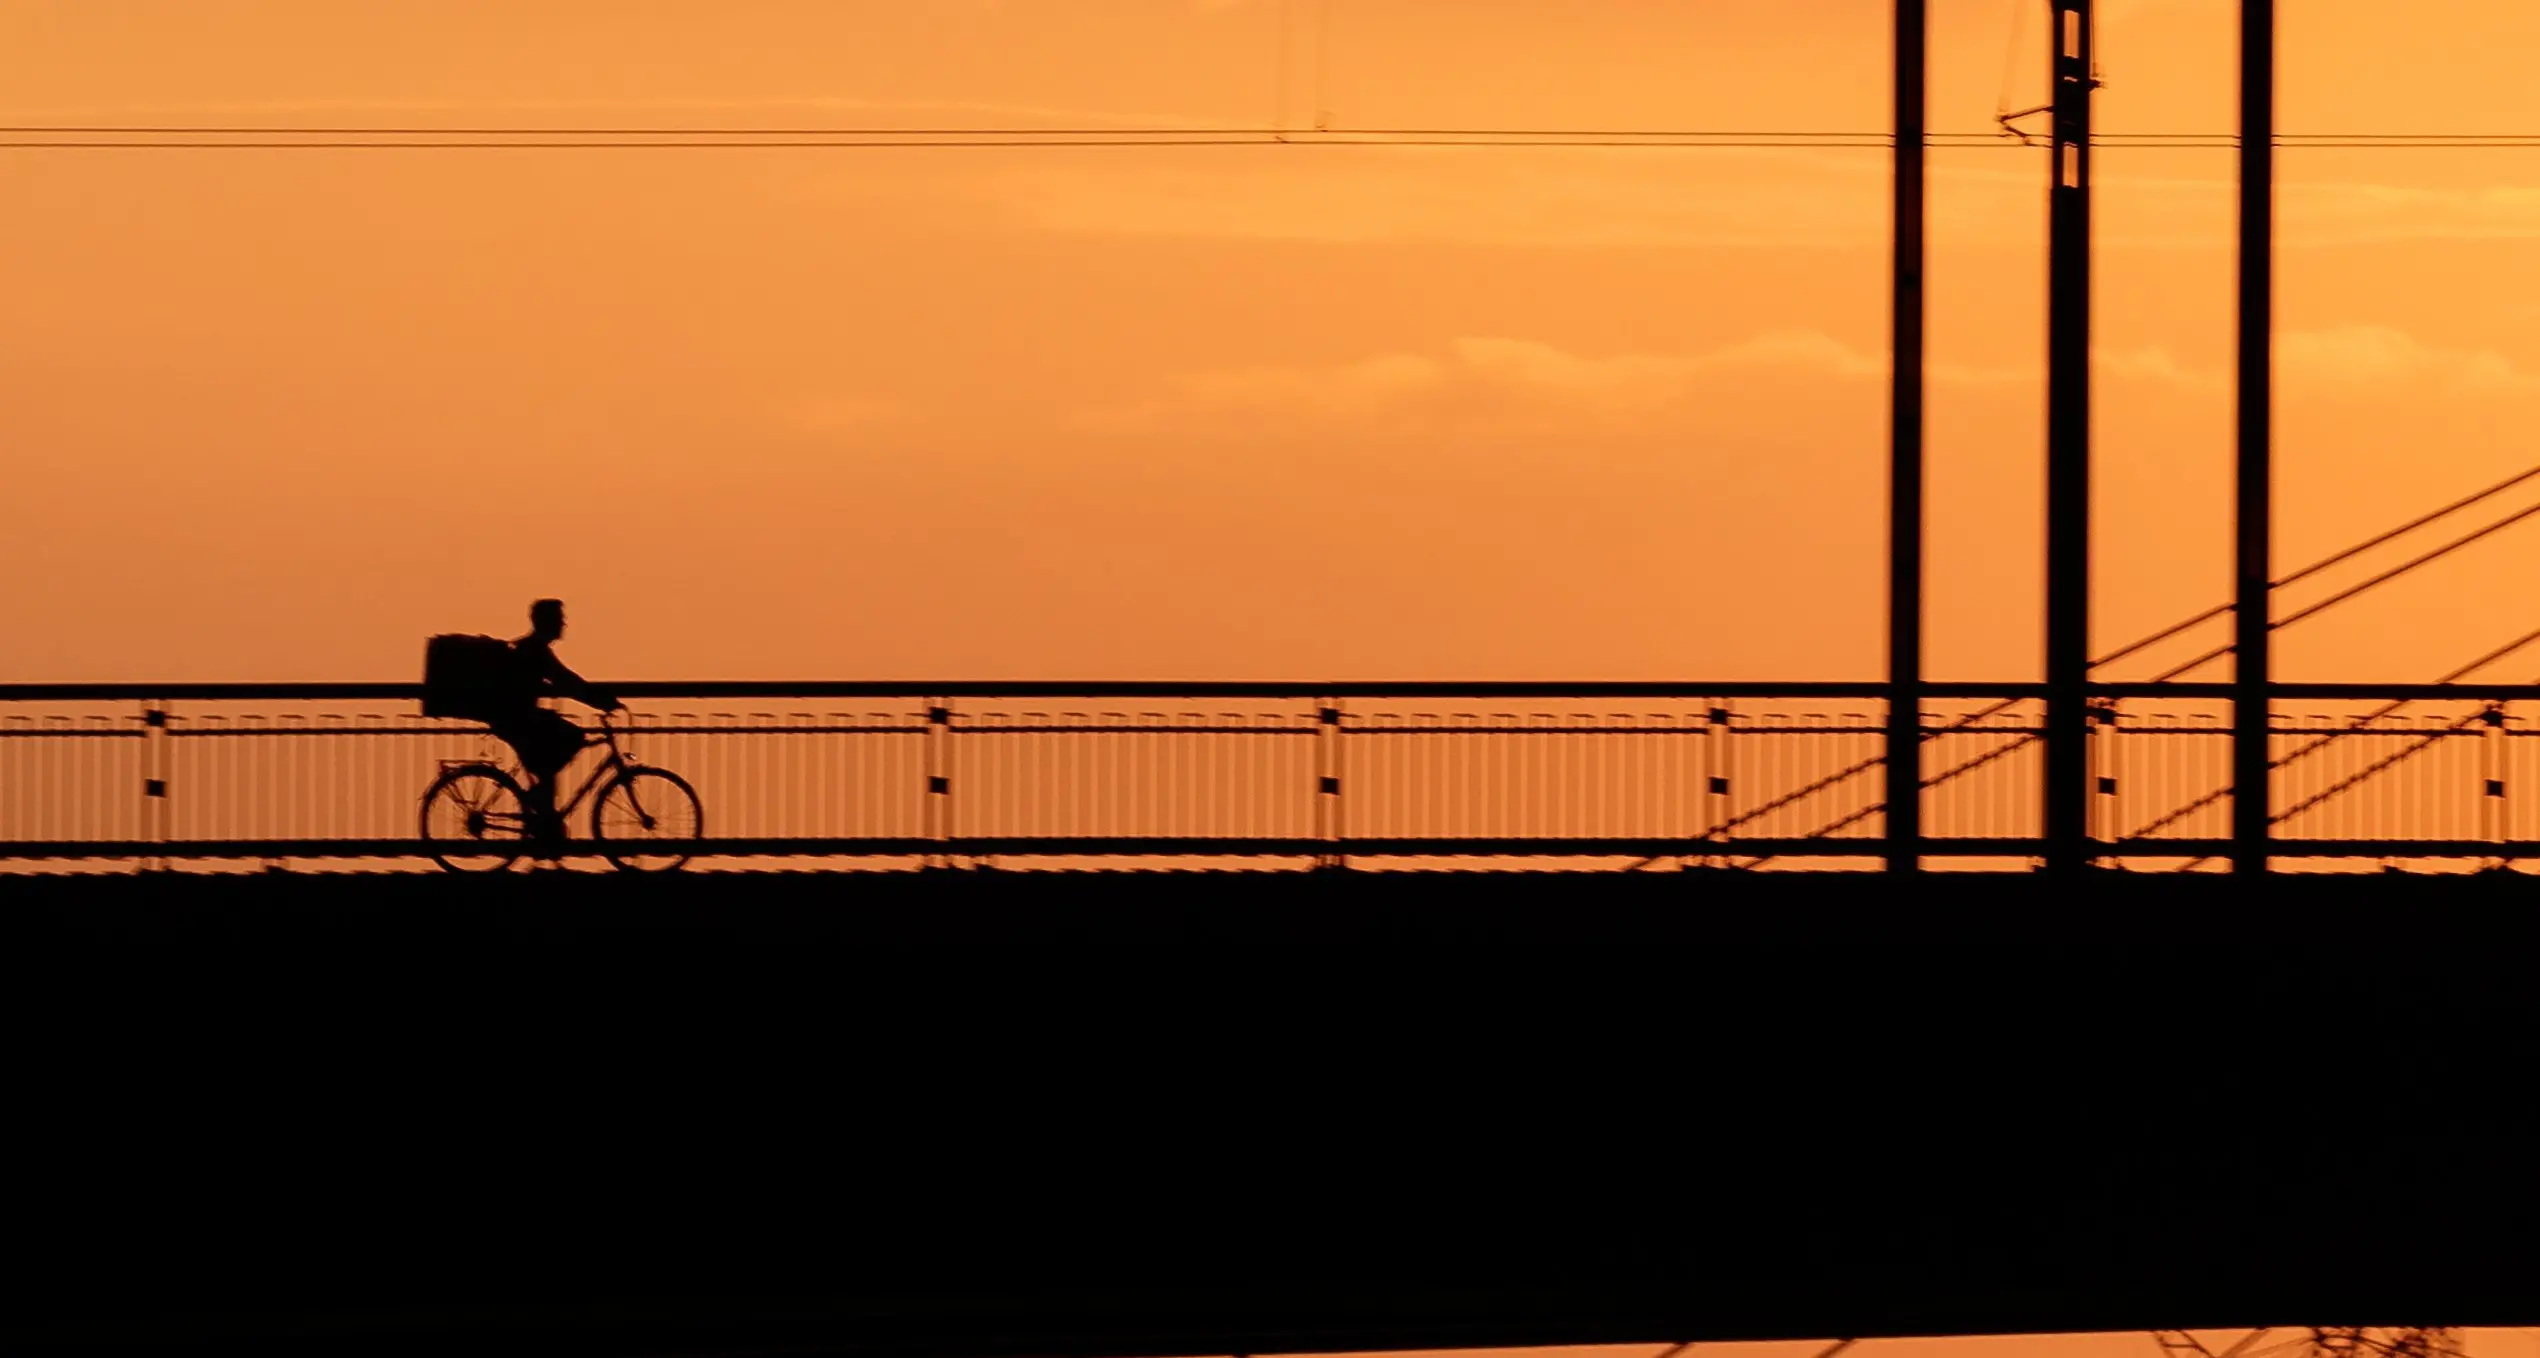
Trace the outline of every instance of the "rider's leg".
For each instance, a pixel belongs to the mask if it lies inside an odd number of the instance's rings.
[[[535,841],[552,842],[566,837],[554,804],[556,778],[585,741],[581,731],[567,719],[542,709],[492,723],[493,732],[511,747],[521,766],[521,800],[528,836]]]
[[[583,741],[580,731],[563,717],[541,710],[520,723],[516,738],[512,741],[525,775],[523,798],[533,838],[554,839],[563,837],[563,826],[554,805],[556,779]]]
[[[526,832],[533,838],[551,837],[554,818],[551,770],[538,730],[526,723],[506,722],[493,725],[493,732],[511,748],[523,774],[519,783]]]
[[[554,810],[552,773],[525,767],[526,779],[522,785],[522,794],[529,832],[533,838],[548,839],[560,837],[561,828]]]

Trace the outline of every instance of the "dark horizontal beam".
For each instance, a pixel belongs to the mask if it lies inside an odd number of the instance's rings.
[[[1349,681],[874,681],[628,681],[609,686],[625,698],[654,699],[900,698],[914,700],[973,698],[1242,698],[1270,700],[1488,698],[1881,699],[1888,687],[1876,681]],[[308,701],[419,701],[421,684],[348,682],[0,683],[0,702],[304,700]],[[2540,684],[2475,684],[2279,683],[2269,686],[2275,699],[2540,701]],[[2235,691],[2229,682],[2094,682],[2093,696],[2124,698],[2229,699]],[[2030,682],[1932,681],[1920,687],[1934,699],[2028,699],[2043,696],[2044,684]]]
[[[753,698],[1148,698],[1193,697],[1273,699],[1487,697],[1878,698],[1885,686],[1876,682],[1403,681],[1399,682],[1230,681],[878,681],[629,681],[608,686],[626,698],[748,699]],[[307,700],[420,700],[419,683],[126,683],[0,683],[0,701]],[[1935,696],[1988,698],[2032,695],[2041,685],[1968,683],[1926,685]]]
[[[1887,854],[1883,837],[1760,837],[1710,841],[1659,837],[1603,838],[1517,838],[1390,837],[1386,838],[1028,837],[737,838],[608,845],[577,838],[551,851],[560,858],[599,859],[615,849],[646,857],[680,854],[721,858],[873,858],[1012,857],[1312,859],[1341,855],[1360,858],[1601,857],[1875,858]],[[388,839],[208,840],[153,842],[125,840],[0,841],[0,860],[404,860],[430,857],[431,847],[417,837]],[[2540,841],[2493,842],[2473,839],[2278,839],[2269,843],[2272,857],[2540,859]],[[2108,858],[2204,858],[2228,854],[2230,841],[2222,837],[2092,841],[2093,855]],[[2028,858],[2044,853],[2043,840],[2010,837],[1932,838],[1921,841],[1920,853],[1941,858]]]
[[[1302,837],[1006,837],[742,838],[618,845],[649,856],[682,853],[720,857],[1205,857],[1314,859],[1338,853],[1369,857],[1600,856],[1862,856],[1880,853],[1879,841],[1867,839],[1760,839],[1715,842],[1653,837],[1602,839],[1512,838],[1379,838],[1334,840]],[[0,842],[0,858],[335,859],[406,859],[428,857],[432,849],[418,837],[393,839],[180,841],[153,844],[134,841]],[[1987,856],[2036,852],[2023,841],[1936,841],[1933,852]],[[591,840],[573,840],[553,851],[564,858],[605,858],[609,848]]]

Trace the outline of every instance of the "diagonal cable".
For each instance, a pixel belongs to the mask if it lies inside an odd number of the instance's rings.
[[[2269,624],[2269,631],[2278,630],[2310,617],[2449,555],[2523,520],[2540,514],[2540,502],[2528,507],[2378,574]],[[2153,682],[2166,682],[2231,653],[2234,648],[2226,644],[2156,675]]]
[[[1919,786],[1926,789],[1954,779],[1998,760],[2017,750],[2038,742],[2042,737],[2032,733],[1921,781]],[[2436,682],[2453,682],[2462,676],[2534,642],[2540,640],[2540,631],[2535,631],[2455,671]],[[1886,805],[1882,802],[1858,810],[1823,827],[1805,837],[1811,839],[1823,838],[1884,811]],[[2337,738],[2334,733],[2269,767],[2279,767]],[[2129,838],[2137,838],[2171,819],[2166,818],[2153,826],[2135,831]],[[2406,699],[2387,706],[2371,720],[2405,705]],[[2190,807],[2173,814],[2173,818],[2195,808]]]
[[[2271,583],[2270,590],[2286,587],[2491,498],[2540,475],[2539,464],[2313,562]],[[2270,631],[2291,625],[2457,551],[2540,511],[2537,504],[2457,539],[2271,624]],[[1696,836],[1701,839],[1714,838],[1885,765],[1884,756],[1873,756],[1713,825]],[[2234,605],[2226,602],[2094,660],[2093,669],[2114,663],[2209,620],[2234,612]],[[2003,700],[1922,733],[1926,742],[2007,711],[2018,700]],[[1923,781],[1922,786],[1931,787],[1991,762],[2025,740]],[[2154,682],[2165,682],[2232,652],[2227,645],[2156,676]],[[1808,837],[1818,838],[1884,810],[1883,802],[1853,813]]]
[[[2491,498],[2540,474],[2539,464],[2517,474],[2323,558],[2271,582],[2270,590],[2287,587],[2396,539]],[[2236,612],[2234,603],[2224,602],[2093,661],[2093,668],[2111,664],[2180,634],[2204,622]]]
[[[2399,699],[2351,720],[2344,729],[2323,736],[2269,764],[2270,772],[2286,767],[2337,742],[2345,736],[2366,728],[2411,704],[2413,699]],[[2229,796],[2232,790],[2227,786],[2212,791],[2130,832],[2125,838],[2143,838]],[[2479,669],[2540,640],[2540,630],[2535,630],[2437,679],[2437,683],[2456,682]]]
[[[2281,823],[2322,803],[2433,746],[2453,733],[2482,719],[2485,712],[2474,712],[2435,732],[2425,735],[2396,753],[2372,764],[2280,813],[2270,817],[2270,825]]]

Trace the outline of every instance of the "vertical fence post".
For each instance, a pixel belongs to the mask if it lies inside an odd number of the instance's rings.
[[[1733,813],[1734,746],[1733,739],[1733,710],[1727,702],[1721,700],[1708,710],[1706,741],[1714,742],[1705,783],[1707,821],[1712,828],[1726,826]],[[1708,865],[1723,866],[1726,858],[1715,856]],[[1722,843],[1722,831],[1715,829],[1711,839]]]
[[[2123,832],[2120,818],[2121,770],[2118,756],[2122,748],[2119,710],[2115,699],[2098,699],[2093,702],[2091,713],[2090,773],[2092,789],[2093,827],[2092,834],[2095,841],[2117,839]]]
[[[2491,703],[2480,717],[2486,729],[2482,739],[2482,778],[2481,819],[2484,838],[2501,848],[2508,836],[2508,785],[2504,763],[2506,711],[2503,703]],[[2494,862],[2501,868],[2505,861],[2500,854]]]
[[[1346,866],[1341,844],[1346,836],[1343,778],[1345,770],[1343,713],[1338,699],[1329,697],[1317,700],[1317,837],[1328,845],[1327,853],[1316,861],[1317,868],[1336,869]]]
[[[2509,844],[2515,841],[2518,833],[2513,811],[2512,786],[2515,779],[2516,749],[2509,706],[2501,703],[2498,739],[2499,778],[2506,782],[2498,806],[2501,841]],[[2499,866],[2510,866],[2509,860]]]
[[[949,843],[953,836],[952,775],[950,741],[951,708],[948,699],[933,699],[928,705],[925,756],[927,791],[925,826],[927,837],[935,841],[939,850],[938,860],[928,866],[949,866],[951,859]]]
[[[170,836],[170,759],[167,705],[161,700],[145,700],[143,715],[143,838],[159,853],[143,856],[143,870],[162,870],[167,866],[163,850]]]

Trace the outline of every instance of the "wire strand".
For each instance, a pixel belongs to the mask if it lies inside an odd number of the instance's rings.
[[[1890,149],[1895,139],[1885,132],[1781,129],[1441,128],[1150,127],[1146,128],[907,128],[760,126],[718,128],[614,126],[583,127],[351,125],[0,124],[0,146],[17,149],[860,149],[1310,146],[1567,147],[1678,149]],[[2540,132],[2347,133],[2279,134],[2272,143],[2283,149],[2540,149]],[[2110,149],[2236,150],[2241,139],[2234,133],[2152,132],[2100,134],[2092,145]],[[1932,132],[1925,145],[1947,149],[2032,149],[2004,132]]]

